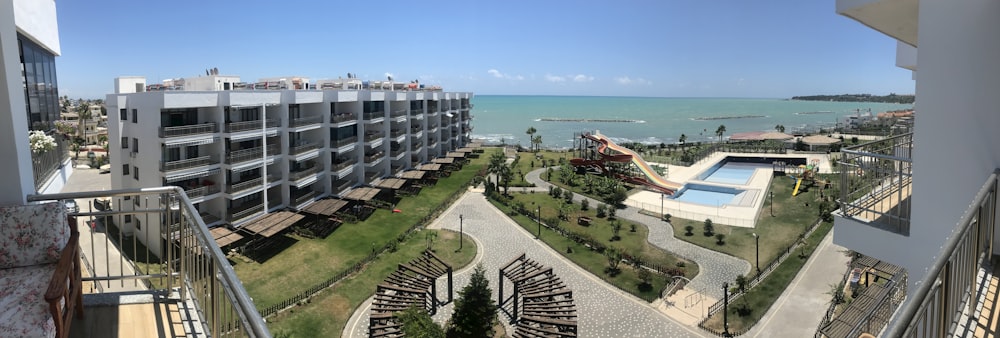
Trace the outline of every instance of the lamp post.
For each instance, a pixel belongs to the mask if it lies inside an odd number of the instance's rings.
[[[662,192],[661,195],[661,219],[665,219],[664,216],[665,215],[664,210],[664,200],[665,196]]]
[[[774,195],[773,191],[770,191],[770,214],[773,218],[774,215],[773,210],[773,195]]]
[[[724,282],[723,286],[724,296],[724,307],[723,314],[724,336],[729,337],[728,326],[728,282]]]
[[[464,231],[463,224],[464,218],[462,214],[461,213],[459,217],[460,219],[460,246],[458,250],[456,251],[461,251],[464,241]]]
[[[540,237],[540,229],[541,225],[540,212],[540,204],[537,208],[537,217],[536,217],[538,229],[536,235],[536,239],[539,239]]]
[[[752,233],[752,234],[755,239],[756,259],[756,268],[758,277],[754,278],[758,278],[760,274],[759,257],[759,240],[760,236],[756,233]]]

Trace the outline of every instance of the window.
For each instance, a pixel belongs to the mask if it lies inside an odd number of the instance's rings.
[[[141,223],[139,219],[137,218],[136,217],[135,223],[136,229],[137,231],[141,231]]]
[[[132,121],[133,123],[137,123],[137,118],[138,114],[137,113],[137,109],[132,109]]]
[[[136,138],[132,138],[132,143],[133,147],[132,152],[138,152],[139,149],[138,144],[138,139]]]
[[[139,180],[139,172],[138,168],[133,166],[133,177],[135,180]]]
[[[123,169],[123,176],[127,176],[130,175],[130,168],[129,164],[123,164],[122,171]]]
[[[134,206],[140,206],[140,198],[137,194],[133,200],[134,204]]]
[[[120,110],[120,120],[122,121],[126,121],[128,120],[128,116],[127,109],[123,108],[121,109]]]
[[[124,219],[125,223],[129,223],[132,222],[132,215],[126,214],[124,217]]]
[[[121,137],[122,150],[123,149],[127,149],[129,148],[128,143],[129,142],[128,137]]]

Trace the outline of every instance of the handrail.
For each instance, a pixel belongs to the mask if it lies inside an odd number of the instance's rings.
[[[318,124],[322,122],[322,116],[307,116],[303,117],[295,118],[290,121],[290,127],[299,127],[307,125]]]
[[[208,250],[208,255],[215,267],[214,273],[210,278],[216,278],[221,280],[223,290],[231,301],[236,301],[235,311],[242,325],[250,336],[266,338],[271,335],[263,319],[257,311],[245,289],[219,247],[215,245],[200,245],[196,250]],[[139,194],[163,194],[180,200],[179,205],[183,208],[184,218],[193,222],[192,234],[200,243],[214,243],[214,240],[203,220],[193,206],[191,201],[180,187],[173,186],[136,189],[121,189],[101,191],[91,191],[34,195],[27,195],[27,202],[37,202],[51,200],[80,199],[89,199],[97,197],[118,197],[131,196]],[[191,283],[185,269],[185,255],[182,249],[180,258],[182,279]],[[212,336],[221,336],[217,322],[209,328]],[[181,298],[187,298],[191,285],[187,287],[181,287]],[[217,306],[202,306],[202,310],[208,313],[212,311],[218,311]]]
[[[218,161],[214,155],[208,155],[194,158],[172,161],[162,161],[160,169],[165,172],[190,168],[215,164],[217,164]]]
[[[159,136],[165,138],[207,133],[213,133],[217,131],[216,123],[212,122],[207,123],[195,124],[190,125],[172,126],[161,127],[160,130]]]
[[[952,258],[953,253],[971,228],[973,224],[977,224],[981,222],[971,222],[979,213],[979,207],[990,193],[996,191],[998,174],[1000,174],[1000,168],[994,170],[988,177],[972,202],[960,219],[958,228],[952,234],[925,275],[917,285],[916,291],[911,294],[924,299],[918,303],[915,299],[905,303],[897,313],[897,320],[886,329],[886,337],[902,337],[911,335],[915,326],[914,320],[917,314],[925,309],[933,298],[925,296],[930,294],[931,290],[942,283],[939,277],[941,273]],[[952,314],[945,313],[941,316],[952,316]]]
[[[261,129],[262,122],[258,119],[259,120],[231,122],[225,124],[225,132],[230,133],[246,131],[251,130],[257,130]],[[272,128],[277,127],[280,123],[280,119],[264,119],[265,128]]]

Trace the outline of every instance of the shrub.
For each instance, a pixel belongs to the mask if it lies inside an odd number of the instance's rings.
[[[581,210],[583,211],[587,211],[589,208],[589,200],[585,199],[584,198],[581,202]]]
[[[692,225],[688,225],[684,227],[684,228],[686,232],[685,235],[688,236],[692,236],[694,227]]]
[[[596,215],[598,218],[602,218],[606,217],[606,212],[607,208],[605,204],[598,204],[596,211]]]
[[[714,227],[713,223],[711,219],[706,219],[704,222],[703,231],[705,236],[708,237],[712,236],[714,233]]]
[[[716,244],[719,245],[723,245],[725,244],[724,240],[726,236],[725,235],[720,233],[721,234],[716,234],[715,237],[717,241]]]

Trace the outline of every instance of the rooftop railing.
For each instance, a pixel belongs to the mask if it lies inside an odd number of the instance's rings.
[[[161,171],[166,172],[192,168],[203,166],[207,166],[219,163],[218,157],[214,155],[204,156],[188,159],[172,161],[161,161],[161,165],[160,167]]]
[[[99,260],[96,254],[86,255],[85,261],[89,274],[82,280],[93,286],[93,292],[120,295],[147,293],[162,295],[167,300],[193,305],[196,310],[188,314],[192,324],[201,326],[201,330],[190,328],[210,336],[271,337],[268,328],[198,212],[182,189],[178,187],[155,187],[139,189],[79,192],[28,196],[29,202],[36,202],[75,199],[95,202],[83,204],[85,210],[74,213],[80,225],[93,224],[88,248],[83,248],[83,253],[116,250],[122,255],[103,255]],[[121,228],[140,221],[145,231],[129,234]],[[159,252],[152,252],[141,243],[160,243],[161,239],[167,242]],[[176,225],[159,227],[160,223]],[[161,235],[150,231],[165,231]]]
[[[912,175],[912,133],[910,133],[863,144],[842,150],[843,157],[839,161],[841,195],[839,199],[841,215],[864,220],[874,227],[905,235],[909,235],[910,215],[911,211],[910,202]]]
[[[217,124],[213,122],[211,123],[206,123],[189,125],[173,126],[161,127],[159,135],[162,138],[177,137],[201,134],[210,134],[218,131]]]
[[[993,233],[997,200],[998,171],[994,171],[987,179],[971,204],[961,218],[956,228],[945,244],[925,276],[916,286],[916,290],[907,302],[895,313],[896,319],[885,330],[885,337],[927,338],[952,336],[965,310],[974,310],[981,294],[988,291],[988,284],[977,288],[976,281],[979,268],[984,260],[990,259],[995,234]]]

